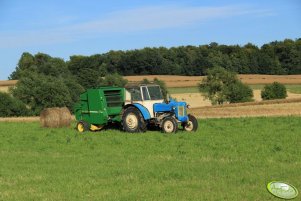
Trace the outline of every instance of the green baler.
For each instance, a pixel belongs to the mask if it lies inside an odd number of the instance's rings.
[[[109,121],[112,122],[120,122],[120,114],[122,110],[124,104],[125,98],[125,89],[116,87],[102,87],[95,89],[89,89],[85,92],[80,95],[80,102],[75,105],[74,109],[76,118],[78,121],[77,129],[80,131],[89,130],[89,129],[94,130],[100,130],[103,126],[107,125]]]

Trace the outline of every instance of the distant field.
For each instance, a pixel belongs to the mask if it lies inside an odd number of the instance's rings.
[[[271,181],[278,180],[289,182],[297,187],[301,186],[300,164],[301,142],[300,128],[300,117],[262,118],[214,119],[199,120],[199,131],[193,134],[180,131],[174,135],[165,135],[156,131],[149,131],[144,134],[126,134],[117,130],[109,130],[98,132],[90,132],[83,135],[78,133],[73,128],[51,129],[41,129],[38,123],[0,123],[1,132],[0,139],[0,200],[10,201],[21,200],[124,200],[158,200],[163,201],[186,200],[227,200],[232,201],[239,200],[275,200],[276,198],[269,194],[266,189],[266,184]]]
[[[184,76],[162,75],[146,75],[144,76],[125,76],[124,78],[128,79],[131,82],[137,82],[142,80],[145,78],[152,80],[156,77],[166,82],[167,86],[167,87],[171,88],[176,87],[193,87],[197,86],[204,77],[205,76]],[[243,83],[250,84],[264,84],[271,83],[276,81],[285,84],[301,84],[301,75],[262,75],[251,74],[247,75],[238,75],[238,76]]]
[[[261,104],[264,102],[253,102],[249,103],[235,104],[225,105],[220,107],[208,106],[196,108],[192,108],[188,111],[199,118],[218,118],[241,117],[248,117],[271,116],[289,116],[287,115],[301,116],[301,99],[288,99],[281,103],[281,101],[278,103],[271,103]],[[292,100],[297,102],[284,102]],[[301,119],[300,122],[301,125]]]
[[[124,78],[128,80],[130,82],[137,82],[141,81],[145,78],[149,79],[150,81],[154,79],[155,78],[157,78],[166,82],[167,87],[171,88],[196,87],[201,80],[204,79],[204,76],[187,76],[167,75],[141,75],[137,76],[124,76]],[[249,74],[246,74],[242,75],[238,75],[239,79],[244,83],[252,85],[264,84],[271,83],[276,81],[284,84],[297,85],[301,85],[301,75],[267,75]],[[6,91],[8,86],[14,86],[17,82],[17,80],[2,80],[4,81],[0,81],[0,90]],[[297,90],[298,91],[300,91],[299,86]]]

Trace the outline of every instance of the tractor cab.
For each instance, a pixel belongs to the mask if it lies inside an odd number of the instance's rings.
[[[132,86],[126,87],[127,91],[129,92],[131,96],[130,99],[132,102],[141,101],[164,101],[164,97],[163,97],[161,89],[159,85],[141,85],[137,86]]]
[[[154,104],[159,103],[163,103],[164,101],[164,97],[163,97],[161,89],[159,85],[155,85],[151,84],[152,85],[147,85],[143,84],[143,85],[134,86],[130,86],[126,88],[126,98],[125,105],[132,104],[140,105],[145,107],[148,111],[150,116],[150,118],[154,118]]]

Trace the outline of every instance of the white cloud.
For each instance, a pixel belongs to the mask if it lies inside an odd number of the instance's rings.
[[[112,12],[104,18],[97,19],[82,23],[78,23],[70,26],[59,27],[54,29],[42,30],[29,30],[11,33],[9,32],[0,32],[0,47],[21,47],[31,45],[49,44],[67,42],[89,37],[99,34],[120,33],[127,33],[152,30],[184,27],[193,26],[210,20],[245,15],[264,15],[271,12],[267,10],[261,10],[238,6],[210,7],[190,7],[168,6],[155,6],[151,7],[143,7],[129,10]]]

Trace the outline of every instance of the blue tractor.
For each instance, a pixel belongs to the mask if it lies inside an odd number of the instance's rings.
[[[175,133],[179,127],[179,123],[185,131],[196,131],[198,127],[198,121],[193,115],[187,114],[187,110],[188,106],[186,102],[178,102],[171,98],[165,103],[160,86],[151,84],[147,85],[143,85],[128,87],[126,88],[125,97],[125,103],[123,107],[122,114],[121,122],[123,130],[130,132],[144,132],[148,126],[155,126],[161,128],[164,133]]]

